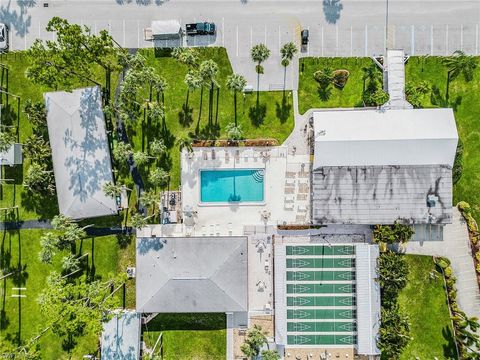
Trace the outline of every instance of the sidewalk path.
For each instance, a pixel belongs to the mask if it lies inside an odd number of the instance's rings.
[[[407,244],[406,253],[413,254],[440,256],[446,257],[451,261],[451,265],[457,280],[457,301],[461,310],[465,312],[468,316],[475,316],[480,318],[480,294],[477,282],[476,274],[470,248],[467,227],[464,219],[456,207],[453,210],[453,223],[445,226],[444,231],[443,241],[429,241],[427,242],[411,241]]]

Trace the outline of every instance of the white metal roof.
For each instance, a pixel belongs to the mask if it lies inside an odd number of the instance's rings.
[[[324,166],[413,165],[446,165],[453,166],[458,138],[454,115],[452,109],[395,109],[383,110],[370,109],[364,110],[318,111],[314,113],[315,148],[314,169]]]
[[[160,20],[156,21],[152,21],[151,26],[152,31],[152,35],[155,37],[159,35],[174,35],[178,36],[182,30],[179,21],[175,20]]]
[[[379,250],[378,245],[370,245],[363,243],[358,243],[355,250],[356,254],[356,278],[357,300],[357,352],[362,355],[379,355],[380,352],[377,346],[377,341],[380,324],[380,287],[376,279],[378,278],[377,269],[377,261],[379,254]]]
[[[73,219],[78,219],[117,214],[117,206],[114,199],[105,195],[103,191],[103,184],[113,181],[112,170],[101,99],[101,91],[97,86],[75,90],[71,93],[65,92],[53,92],[45,94],[48,130],[50,142],[59,208],[61,213]]]

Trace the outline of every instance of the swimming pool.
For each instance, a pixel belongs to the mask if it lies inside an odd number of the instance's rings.
[[[233,170],[200,170],[201,186],[200,195],[202,203],[241,202],[264,202],[264,169],[235,169]]]

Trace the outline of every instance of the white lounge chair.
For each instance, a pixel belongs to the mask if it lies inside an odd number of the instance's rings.
[[[220,226],[221,225],[217,224],[215,226],[215,232],[216,236],[220,236]]]
[[[285,203],[284,205],[284,209],[287,210],[293,210],[294,208],[294,204],[292,203]]]
[[[295,186],[295,179],[287,178],[286,177],[285,184],[291,186]]]
[[[228,223],[227,226],[229,236],[232,236],[233,232],[233,225],[232,223]]]
[[[288,194],[286,195],[285,196],[285,202],[294,202],[295,198],[296,197],[292,194]]]
[[[307,206],[305,205],[298,205],[298,211],[301,212],[307,212]]]
[[[201,228],[201,232],[202,236],[206,236],[206,226],[203,225]]]
[[[210,225],[210,236],[214,236],[214,225],[212,225],[214,224]]]

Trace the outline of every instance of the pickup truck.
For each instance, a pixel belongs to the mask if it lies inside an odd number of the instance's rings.
[[[214,23],[204,22],[199,22],[201,23],[196,23],[186,24],[186,34],[189,35],[214,35],[215,33],[216,28]]]

